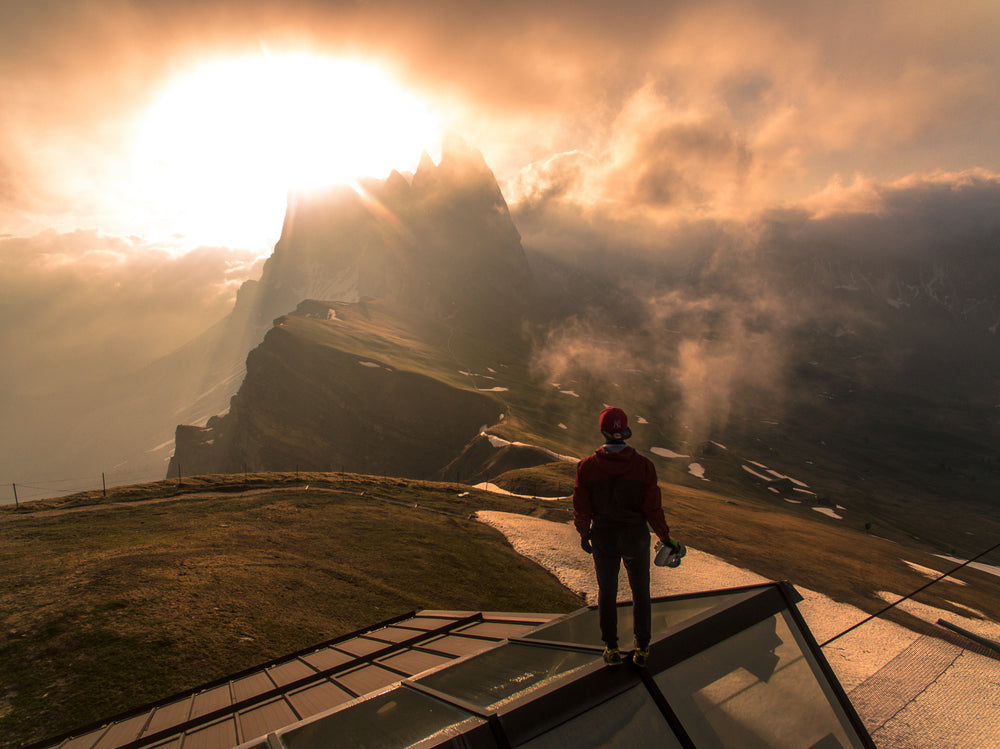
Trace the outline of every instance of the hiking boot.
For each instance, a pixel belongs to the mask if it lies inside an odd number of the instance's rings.
[[[632,658],[633,664],[640,668],[644,668],[648,661],[650,650],[648,646],[644,648],[641,647],[636,643]]]
[[[620,665],[624,662],[620,651],[617,647],[606,647],[603,654],[603,658],[605,663],[612,666],[616,665]]]

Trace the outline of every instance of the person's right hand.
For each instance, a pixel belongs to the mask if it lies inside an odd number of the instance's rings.
[[[581,547],[586,553],[591,554],[592,552],[592,546],[590,540],[590,536],[586,535],[581,537]]]

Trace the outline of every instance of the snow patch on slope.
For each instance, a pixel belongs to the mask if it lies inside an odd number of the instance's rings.
[[[650,452],[661,457],[669,459],[690,457],[689,455],[681,454],[675,452],[669,449],[660,447],[651,447]]]
[[[484,435],[489,441],[494,448],[501,449],[508,446],[532,448],[552,456],[556,461],[567,462],[578,462],[577,458],[570,456],[558,454],[546,448],[539,447],[520,442],[511,442],[493,434],[485,433]]]

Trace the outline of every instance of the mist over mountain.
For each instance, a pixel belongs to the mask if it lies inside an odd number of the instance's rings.
[[[202,246],[183,253],[178,242],[159,243],[136,236],[118,237],[97,231],[47,232],[30,237],[0,237],[0,345],[4,352],[4,365],[0,370],[0,426],[5,436],[0,454],[0,473],[4,478],[0,501],[14,501],[10,483],[18,482],[21,499],[100,484],[102,471],[113,481],[141,481],[160,476],[169,456],[176,420],[194,418],[188,409],[205,390],[218,386],[221,376],[203,370],[220,339],[206,328],[231,313],[234,285],[261,272],[254,252]]]
[[[480,153],[453,134],[443,140],[441,162],[436,166],[425,153],[411,181],[394,171],[387,179],[290,194],[281,237],[264,267],[260,281],[240,304],[253,305],[252,320],[265,332],[274,318],[291,310],[303,299],[357,301],[368,296],[386,298],[420,312],[454,318],[460,326],[518,327],[518,319],[534,302],[535,290],[520,239],[496,180]]]
[[[576,285],[583,303],[574,317],[548,330],[536,359],[553,380],[577,391],[600,391],[604,402],[618,402],[664,426],[669,448],[695,457],[710,439],[762,460],[838,484],[836,495],[889,504],[888,496],[932,497],[944,505],[968,502],[952,514],[996,513],[1000,451],[1000,354],[997,338],[1000,317],[999,188],[997,180],[974,175],[955,180],[925,180],[884,189],[847,208],[822,214],[804,208],[769,212],[749,227],[697,222],[674,232],[659,253],[623,242],[620,251],[588,258],[605,283],[601,290],[581,279]],[[551,272],[559,264],[578,272],[583,262],[562,246],[546,247]],[[608,229],[594,228],[594,244],[613,245]],[[529,254],[534,235],[544,244],[547,235],[526,232]]]
[[[290,194],[282,234],[259,279],[244,282],[229,316],[190,343],[120,384],[116,397],[94,403],[91,419],[36,424],[82,447],[91,462],[101,450],[157,458],[186,473],[247,470],[342,469],[430,477],[464,453],[483,426],[564,454],[582,454],[593,445],[592,416],[605,402],[619,404],[651,426],[636,433],[637,446],[699,457],[712,441],[795,474],[839,500],[896,508],[902,495],[959,507],[963,518],[990,511],[1000,484],[1000,396],[998,219],[1000,184],[988,175],[943,176],[846,193],[833,202],[771,211],[743,224],[702,219],[670,223],[660,234],[579,213],[572,234],[558,233],[559,191],[509,210],[496,179],[479,152],[449,137],[437,166],[426,155],[416,172],[339,188]],[[690,480],[668,462],[660,467],[669,480]],[[482,456],[478,475],[487,475],[500,456]]]
[[[91,380],[88,367],[80,367],[78,378],[58,366],[34,377],[33,388],[12,384],[6,414],[21,435],[4,457],[12,478],[27,485],[29,479],[101,477],[102,471],[119,472],[134,482],[164,475],[176,424],[204,424],[213,415],[224,413],[244,378],[247,353],[261,342],[276,317],[293,311],[302,300],[312,298],[353,301],[372,296],[392,300],[415,312],[450,319],[453,326],[516,340],[520,335],[521,316],[532,306],[537,292],[516,230],[496,180],[480,153],[453,135],[443,141],[441,162],[437,165],[425,154],[415,175],[392,174],[387,180],[364,180],[364,184],[290,193],[282,234],[258,279],[243,282],[229,314],[202,334],[145,366],[125,366],[122,355],[109,356]],[[113,341],[118,330],[141,341],[158,336],[155,324],[141,324],[155,307],[149,300],[135,312],[119,304],[117,317],[108,314],[93,321]],[[36,319],[8,327],[11,349],[25,348],[22,339],[89,323],[94,305],[81,303],[65,309],[65,322],[42,327]],[[184,264],[194,285],[206,283],[204,270],[190,269],[202,256],[193,254]],[[65,362],[66,350],[49,344],[45,354]],[[176,317],[197,314],[198,306],[176,312]],[[30,303],[44,310],[43,293]],[[147,292],[165,294],[163,303],[172,298],[164,288]],[[8,299],[13,314],[17,295]],[[47,300],[61,290],[49,288]]]

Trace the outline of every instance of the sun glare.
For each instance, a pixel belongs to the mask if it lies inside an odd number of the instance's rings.
[[[287,189],[346,183],[364,176],[385,177],[393,169],[414,169],[423,150],[430,150],[440,142],[439,129],[426,106],[377,67],[365,62],[308,55],[286,55],[223,60],[201,66],[167,85],[141,122],[134,160],[142,194],[155,210],[173,212],[189,231],[218,234],[218,242],[249,228],[232,226],[234,219],[271,221],[271,234],[279,228]]]

